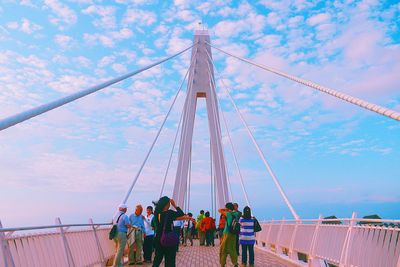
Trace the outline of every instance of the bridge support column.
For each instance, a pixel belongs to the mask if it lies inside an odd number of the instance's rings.
[[[180,207],[184,207],[188,182],[190,161],[192,145],[193,130],[196,110],[197,99],[202,97],[206,99],[206,105],[207,109],[210,134],[212,161],[215,178],[215,191],[217,195],[217,203],[218,207],[224,206],[226,202],[230,201],[227,182],[225,161],[224,156],[221,137],[221,131],[218,104],[216,96],[215,88],[212,82],[214,74],[213,69],[213,65],[208,58],[207,53],[211,55],[211,47],[206,43],[210,43],[210,38],[207,30],[196,30],[194,38],[194,46],[192,50],[192,65],[189,72],[188,87],[184,110],[182,125],[178,164],[173,194],[173,197]]]
[[[5,267],[15,267],[15,266],[10,249],[5,235],[4,232],[0,232],[0,256],[2,260]],[[2,226],[1,220],[0,222],[0,229],[4,228]]]

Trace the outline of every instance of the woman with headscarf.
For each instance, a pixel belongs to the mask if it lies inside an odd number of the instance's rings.
[[[153,204],[155,204],[154,216],[153,220],[155,228],[155,235],[154,242],[155,252],[155,256],[152,267],[158,267],[161,263],[165,256],[165,267],[175,267],[176,250],[176,246],[169,246],[163,245],[161,241],[163,234],[171,234],[173,231],[173,221],[180,217],[184,215],[183,211],[178,207],[176,205],[174,200],[165,196],[160,198],[158,202]],[[169,209],[171,205],[177,210],[175,211]]]
[[[246,266],[247,262],[247,252],[248,250],[249,258],[249,262],[250,266],[254,266],[254,253],[255,235],[254,228],[255,220],[256,219],[251,216],[251,211],[250,207],[246,206],[243,210],[243,214],[239,221],[240,225],[240,228],[239,241],[242,248],[242,265]]]

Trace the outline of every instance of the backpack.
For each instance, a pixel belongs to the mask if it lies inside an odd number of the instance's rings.
[[[235,215],[231,215],[233,216],[232,220],[231,225],[227,225],[230,227],[228,229],[230,233],[235,234],[236,234],[236,235],[240,233],[240,224],[238,219]]]
[[[118,218],[115,224],[114,223],[109,233],[109,240],[113,240],[117,235],[117,225],[119,221],[120,217],[125,213],[121,213]]]
[[[255,217],[253,217],[254,223],[254,232],[260,232],[262,230],[261,226],[258,221]]]

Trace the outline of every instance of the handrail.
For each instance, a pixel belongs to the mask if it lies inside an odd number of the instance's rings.
[[[75,227],[98,226],[109,226],[113,223],[94,223],[92,224],[70,224],[54,225],[38,226],[24,227],[20,227],[0,228],[0,232],[7,232],[24,231],[31,230],[50,229],[64,227]],[[264,221],[260,221],[260,223],[269,224],[289,223],[308,222],[348,222],[354,219],[348,218],[338,218],[336,219],[306,219],[296,220],[292,219],[288,220],[278,220]],[[361,222],[368,222],[375,223],[373,222],[382,223],[400,223],[400,220],[390,219],[377,219],[359,218],[355,218],[354,221]]]
[[[31,230],[50,229],[64,227],[77,227],[96,226],[109,226],[113,224],[111,223],[94,223],[92,224],[70,224],[54,225],[40,226],[24,227],[20,227],[4,228],[0,228],[0,232],[9,232],[22,231]]]
[[[400,220],[390,219],[378,219],[358,218],[353,219],[351,218],[341,218],[331,219],[327,218],[327,219],[302,219],[298,220],[292,219],[285,220],[287,219],[277,220],[273,220],[259,221],[262,223],[266,223],[275,224],[282,223],[287,222],[285,223],[298,222],[319,222],[317,221],[324,222],[338,222],[345,221],[343,222],[353,221],[351,220],[362,222],[366,222],[393,223],[400,223]]]

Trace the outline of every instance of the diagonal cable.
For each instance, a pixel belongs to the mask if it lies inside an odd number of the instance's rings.
[[[296,82],[307,86],[314,89],[330,95],[353,104],[387,117],[395,120],[400,121],[400,112],[378,105],[350,95],[346,94],[325,86],[320,85],[314,82],[291,75],[277,69],[262,65],[255,62],[233,54],[216,47],[208,43],[212,47],[225,54],[247,63],[262,69]]]
[[[170,155],[168,162],[167,167],[165,172],[163,181],[159,196],[159,198],[161,198],[163,193],[166,181],[166,180],[170,166],[172,158],[176,143],[179,132],[181,125],[183,116],[183,112],[182,111],[178,125],[178,127],[175,135],[173,144]]]
[[[224,80],[220,77],[221,84],[222,84],[226,91],[228,96],[236,111],[239,117],[246,129],[252,141],[255,146],[257,151],[274,182],[277,188],[285,202],[292,214],[295,219],[298,221],[299,217],[294,209],[276,176],[273,171],[270,165],[266,159],[253,134],[248,126],[247,122],[244,119],[241,113],[232,97],[228,88],[223,81]],[[214,68],[217,73],[217,70],[213,61],[208,53],[207,54],[208,56],[214,66]]]
[[[181,90],[188,75],[188,74],[193,62],[191,62],[189,67],[181,83],[177,92],[169,109],[161,125],[153,142],[150,147],[150,148],[137,173],[132,183],[129,188],[123,201],[123,203],[126,203],[132,191],[132,190],[136,183],[144,166],[148,159],[161,132],[163,128],[165,123],[167,120],[172,109]]]
[[[235,165],[240,178],[241,186],[243,193],[245,197],[246,203],[249,207],[250,205],[250,204],[247,192],[245,188],[242,174],[240,170],[236,154],[231,137],[229,131],[225,117],[224,112],[222,109],[222,107],[218,96],[216,92],[215,92],[217,103],[221,112],[221,113],[224,123],[227,133],[227,134],[234,159]],[[214,88],[216,88],[215,78],[211,75],[210,68],[208,65],[208,72],[212,80]],[[209,56],[208,52],[207,53]]]
[[[39,115],[59,107],[100,90],[133,76],[151,68],[169,60],[185,52],[194,46],[195,44],[173,55],[156,62],[145,67],[128,73],[116,78],[112,79],[100,84],[64,97],[28,110],[6,118],[0,120],[0,131]]]

